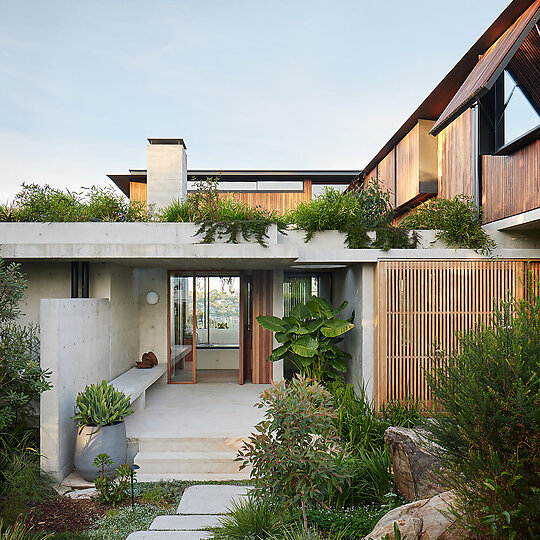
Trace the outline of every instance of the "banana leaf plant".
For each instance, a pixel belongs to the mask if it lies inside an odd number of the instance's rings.
[[[281,345],[274,349],[268,360],[273,361],[288,359],[296,366],[301,375],[321,381],[327,378],[335,378],[336,374],[345,372],[347,368],[345,359],[351,357],[348,353],[338,348],[336,344],[343,340],[341,336],[353,328],[354,311],[349,320],[341,319],[337,317],[349,303],[345,301],[337,309],[333,309],[331,305],[321,298],[313,296],[304,304],[297,304],[290,312],[288,316],[281,318],[273,316],[260,316],[256,319],[262,327],[275,333],[275,338]]]

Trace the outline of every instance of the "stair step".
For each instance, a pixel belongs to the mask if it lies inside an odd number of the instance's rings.
[[[235,462],[236,452],[173,452],[166,451],[162,452],[139,452],[135,457],[133,462],[140,466],[140,473],[237,473],[239,470],[239,463]]]
[[[235,473],[199,473],[195,472],[187,473],[169,473],[165,472],[149,473],[141,473],[137,470],[137,482],[148,482],[169,481],[173,480],[182,481],[226,481],[249,480],[250,476],[248,470],[245,469]]]
[[[157,438],[144,437],[139,439],[139,452],[179,452],[202,451],[234,452],[238,451],[243,444],[243,440],[248,438],[248,436],[230,437],[226,438],[220,437],[196,438],[185,437],[185,438]]]
[[[140,531],[131,533],[126,540],[199,540],[211,538],[211,533],[202,531]]]

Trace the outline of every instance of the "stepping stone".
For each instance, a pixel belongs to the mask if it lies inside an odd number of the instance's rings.
[[[201,540],[210,538],[211,534],[203,531],[138,531],[130,534],[127,538],[127,540]]]
[[[150,530],[164,530],[187,531],[196,531],[217,525],[221,516],[209,515],[163,515],[155,518],[150,527]]]
[[[247,495],[250,487],[231,485],[196,485],[187,488],[184,492],[177,510],[177,514],[205,514],[210,515],[223,514],[227,513],[233,501],[238,501]]]

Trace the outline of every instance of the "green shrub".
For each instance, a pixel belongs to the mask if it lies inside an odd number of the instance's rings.
[[[120,465],[116,470],[116,478],[111,478],[105,474],[105,468],[113,464],[113,461],[107,453],[99,453],[96,457],[93,463],[98,470],[98,475],[94,483],[98,493],[98,499],[102,501],[105,505],[115,506],[124,502],[127,496],[126,489],[131,478],[131,472],[129,466],[125,464]],[[132,473],[135,477],[135,472]]]
[[[312,296],[306,304],[300,303],[293,307],[288,316],[281,318],[273,316],[258,316],[257,321],[263,328],[275,332],[275,339],[282,344],[273,351],[268,360],[273,361],[284,359],[290,360],[299,371],[301,375],[321,381],[327,378],[335,377],[335,373],[344,373],[346,369],[345,359],[351,355],[338,348],[336,344],[340,341],[340,336],[352,329],[355,325],[349,320],[340,319],[336,316],[349,304],[345,301],[339,308],[333,309],[331,305],[322,298]]]
[[[344,475],[337,463],[340,456],[332,397],[323,387],[314,381],[299,377],[288,382],[275,384],[261,394],[259,407],[265,409],[265,419],[255,427],[256,431],[247,441],[239,452],[237,460],[241,462],[241,468],[252,465],[251,477],[255,482],[252,493],[257,497],[270,499],[274,503],[287,507],[300,504],[303,510],[304,522],[307,527],[306,508],[315,506],[324,502],[324,493],[339,486],[344,480]]]
[[[281,536],[288,521],[286,515],[281,508],[278,508],[268,500],[264,500],[249,498],[242,500],[233,502],[230,508],[230,513],[220,518],[218,526],[209,529],[212,533],[212,537],[217,540],[262,540],[271,538],[275,536]]]
[[[81,192],[74,192],[67,190],[60,190],[47,185],[27,184],[23,183],[21,191],[17,194],[11,204],[0,206],[0,221],[39,222],[73,222],[96,221],[146,221],[146,205],[138,201],[131,202],[121,195],[116,193],[113,188],[102,188],[95,185],[88,189],[82,188]]]
[[[369,182],[363,190],[343,192],[327,187],[322,194],[316,197],[312,201],[300,203],[287,217],[290,222],[306,232],[306,242],[312,238],[316,231],[337,230],[347,234],[347,240],[350,248],[363,248],[372,247],[367,232],[386,227],[393,218],[393,212],[390,205],[390,196],[378,182]],[[395,247],[401,247],[388,242],[388,234],[384,246]],[[401,236],[399,242],[404,241]],[[382,239],[379,244],[383,244]]]
[[[104,379],[100,384],[86,386],[84,392],[80,392],[76,399],[75,415],[72,417],[82,429],[85,426],[94,426],[100,428],[104,426],[117,424],[121,422],[129,415],[133,413],[131,407],[129,398],[122,392],[118,390]]]
[[[527,300],[505,302],[501,309],[495,308],[487,326],[482,325],[464,334],[459,334],[459,349],[449,354],[447,359],[433,374],[426,374],[434,398],[444,411],[437,412],[434,419],[426,425],[439,450],[439,454],[449,471],[446,480],[459,496],[461,503],[456,509],[463,517],[470,528],[487,538],[508,538],[531,539],[540,537],[540,387],[540,297],[537,283]]]
[[[400,226],[405,229],[426,230],[438,230],[436,238],[444,241],[448,247],[472,249],[483,254],[489,254],[495,247],[495,243],[482,228],[482,211],[467,195],[457,195],[450,199],[437,198],[426,202],[405,217]]]

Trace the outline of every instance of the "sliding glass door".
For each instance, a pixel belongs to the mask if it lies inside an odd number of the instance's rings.
[[[168,381],[172,383],[196,383],[196,340],[194,340],[195,304],[195,297],[194,293],[195,277],[191,275],[172,274],[170,278],[170,292],[169,297],[170,301],[169,340],[169,366]]]

